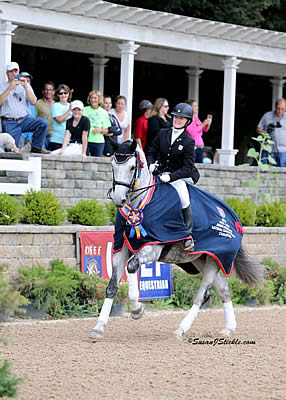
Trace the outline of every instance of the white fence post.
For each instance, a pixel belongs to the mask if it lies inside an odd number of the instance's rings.
[[[33,189],[38,191],[41,190],[41,157],[29,157],[29,160],[9,159],[0,159],[0,170],[9,171],[28,172],[28,183],[0,183],[0,193],[3,193],[19,195],[26,193],[28,189]]]

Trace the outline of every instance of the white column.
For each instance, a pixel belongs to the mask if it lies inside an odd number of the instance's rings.
[[[13,32],[17,27],[17,25],[13,25],[10,21],[0,20],[0,47],[1,51],[0,62],[0,82],[7,80],[6,71],[6,66],[11,60],[12,35],[14,35]],[[13,60],[16,61],[18,60]]]
[[[239,150],[233,149],[234,139],[234,131],[235,109],[236,81],[236,71],[241,60],[240,60],[235,57],[228,57],[223,60],[224,72],[224,83],[223,106],[223,113],[222,136],[221,149],[217,150],[219,154],[219,165],[235,166],[235,156]]]
[[[186,70],[186,71],[188,75],[188,99],[193,99],[197,101],[195,102],[199,102],[199,82],[200,76],[203,72],[203,70],[202,70],[197,67],[191,67]]]
[[[276,109],[275,108],[275,102],[279,99],[283,97],[283,87],[286,80],[281,77],[274,77],[274,78],[270,80],[270,81],[272,85],[272,110]]]
[[[104,73],[105,65],[109,60],[108,58],[100,57],[95,57],[97,56],[89,58],[89,59],[92,63],[93,67],[93,79],[92,86],[93,90],[98,90],[104,93]]]
[[[132,41],[127,41],[119,45],[121,57],[121,62],[120,85],[120,95],[124,95],[127,99],[127,111],[131,122],[132,114],[133,87],[134,62],[134,58],[136,51],[140,46],[136,44]]]

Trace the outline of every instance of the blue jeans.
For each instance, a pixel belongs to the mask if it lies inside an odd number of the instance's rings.
[[[15,140],[16,146],[18,146],[19,142],[22,132],[33,132],[32,139],[32,146],[41,150],[44,146],[45,140],[48,127],[48,120],[41,118],[36,118],[29,116],[27,116],[22,119],[18,121],[12,121],[2,120],[2,131],[10,134]]]
[[[262,164],[269,164],[268,159],[268,155],[269,155],[268,151],[264,150],[262,150],[261,158]]]
[[[195,150],[195,163],[203,163],[203,148],[201,148],[197,147]]]
[[[90,157],[91,156],[97,156],[101,157],[103,154],[104,149],[105,145],[105,143],[96,143],[88,142],[88,148]]]
[[[272,155],[276,162],[277,163],[276,166],[281,167],[286,167],[286,152],[276,152],[272,154]]]

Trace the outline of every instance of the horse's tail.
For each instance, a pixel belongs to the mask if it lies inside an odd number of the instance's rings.
[[[244,283],[248,284],[249,287],[258,286],[262,285],[264,280],[264,276],[265,266],[254,259],[250,258],[242,244],[234,261],[234,266],[236,274],[240,280]]]

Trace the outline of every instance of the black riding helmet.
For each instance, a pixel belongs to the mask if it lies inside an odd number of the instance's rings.
[[[193,117],[193,111],[192,106],[186,103],[180,103],[176,105],[171,113],[171,115],[176,116],[178,116],[186,118],[191,121]]]

